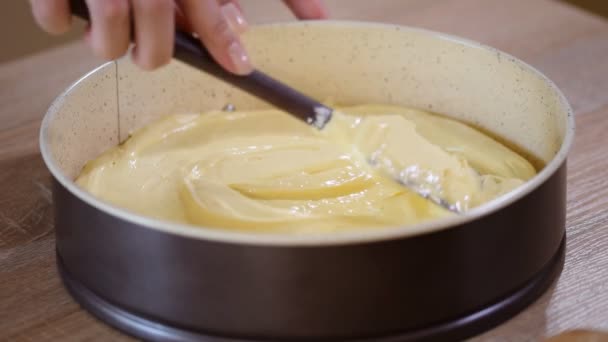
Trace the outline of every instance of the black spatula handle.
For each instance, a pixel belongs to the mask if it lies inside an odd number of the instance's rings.
[[[332,109],[258,70],[244,76],[233,74],[227,71],[216,62],[199,40],[190,34],[176,29],[175,37],[174,58],[226,82],[271,104],[320,129],[331,119]],[[71,13],[88,21],[90,20],[88,8],[84,0],[70,0]]]

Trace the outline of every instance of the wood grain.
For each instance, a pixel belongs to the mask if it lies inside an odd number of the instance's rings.
[[[608,333],[598,331],[578,329],[576,330],[569,331],[550,338],[545,341],[547,342],[608,342]]]
[[[608,224],[608,133],[608,28],[608,22],[562,3],[548,0],[370,0],[334,0],[327,1],[333,17],[341,19],[378,21],[424,27],[466,37],[494,46],[523,59],[544,72],[562,88],[577,112],[577,137],[569,162],[568,234],[567,261],[561,277],[542,298],[510,321],[478,337],[473,340],[534,341],[574,329],[608,330],[608,252],[608,233],[604,232]],[[22,60],[0,65],[0,340],[13,341],[59,340],[64,341],[128,341],[132,339],[100,323],[78,307],[61,286],[55,267],[52,216],[48,174],[39,156],[37,135],[41,117],[52,100],[68,85],[100,62],[92,58],[82,43],[76,43]],[[254,23],[292,19],[291,14],[271,1],[242,1],[246,12]]]

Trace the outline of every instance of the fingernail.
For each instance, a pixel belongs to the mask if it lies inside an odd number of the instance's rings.
[[[241,12],[238,8],[234,3],[227,3],[221,7],[221,11],[223,16],[229,23],[234,31],[241,33],[245,32],[248,28],[248,24]]]
[[[230,45],[228,49],[228,53],[230,57],[236,73],[240,75],[244,75],[250,73],[253,69],[248,56],[245,50],[240,42],[236,41]]]

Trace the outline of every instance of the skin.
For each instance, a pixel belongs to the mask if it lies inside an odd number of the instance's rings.
[[[130,43],[130,16],[134,21],[134,37],[135,47],[131,56],[137,65],[146,70],[154,70],[168,63],[171,59],[173,51],[173,34],[176,26],[183,30],[195,33],[217,61],[227,70],[240,75],[248,74],[252,68],[248,55],[239,38],[240,34],[247,30],[247,24],[237,0],[86,0],[91,16],[91,24],[86,33],[86,40],[94,53],[102,59],[111,60],[123,56],[128,50]],[[68,0],[30,0],[32,11],[37,22],[44,30],[52,34],[62,34],[69,30],[71,25],[71,18]],[[327,17],[327,11],[320,0],[283,0],[298,19],[323,19]]]

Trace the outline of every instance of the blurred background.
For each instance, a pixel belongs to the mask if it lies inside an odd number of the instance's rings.
[[[80,21],[69,34],[58,37],[49,36],[44,33],[35,25],[29,9],[29,2],[25,0],[0,1],[0,11],[2,18],[0,22],[0,41],[9,43],[4,45],[0,51],[0,63],[5,62],[35,53],[80,38],[83,27]],[[271,16],[265,15],[256,15],[256,8],[255,3],[261,1],[279,1],[277,0],[240,0],[251,22],[256,23],[256,18],[290,19],[289,12],[282,6],[277,6],[277,13]],[[602,0],[564,0],[564,1],[602,16],[608,17],[608,1]],[[329,8],[343,6],[348,6],[348,0],[327,0]],[[441,0],[420,0],[416,2],[427,5]],[[417,1],[407,1],[412,4]],[[403,1],[394,1],[399,2],[403,5]],[[18,32],[18,38],[14,35]]]

